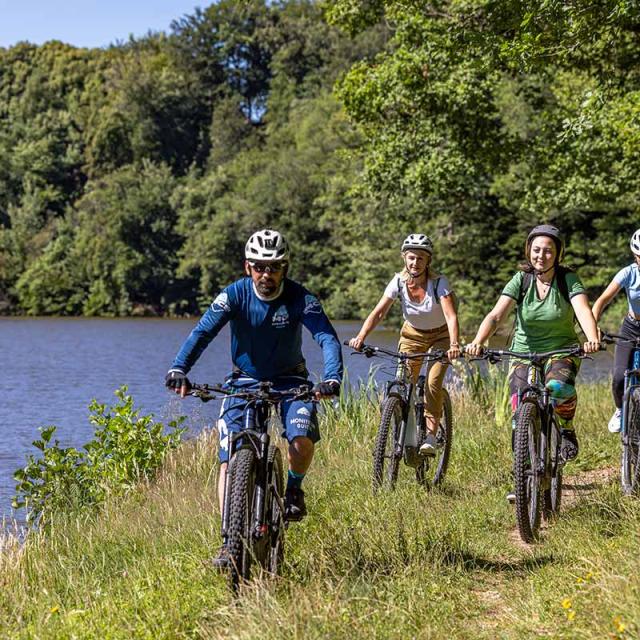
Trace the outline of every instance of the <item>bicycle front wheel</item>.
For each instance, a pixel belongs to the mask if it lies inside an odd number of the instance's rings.
[[[255,451],[248,447],[239,449],[234,455],[230,464],[229,519],[227,533],[227,544],[230,561],[229,576],[229,584],[234,593],[238,591],[240,584],[250,578],[253,553],[253,538],[251,529],[256,481],[256,467],[257,463]]]
[[[266,569],[273,574],[278,574],[281,568],[284,559],[285,531],[283,506],[284,496],[284,481],[282,455],[278,448],[271,445],[269,452],[269,461],[271,465],[272,471],[267,509],[267,513],[269,517],[270,549]]]
[[[640,389],[636,388],[631,391],[628,401],[623,439],[622,460],[621,478],[623,491],[628,495],[636,494],[639,492],[640,480],[640,462],[639,458],[640,440]]]
[[[398,443],[402,424],[402,400],[396,396],[389,396],[382,402],[380,423],[375,443],[373,457],[373,488],[375,492],[384,484],[393,489],[397,480],[400,460],[402,453],[402,443]]]
[[[452,406],[450,396],[447,390],[443,388],[443,409],[436,436],[436,444],[437,448],[435,457],[431,458],[425,458],[416,469],[416,478],[419,484],[428,487],[435,487],[441,484],[448,468],[453,436],[453,419]]]
[[[514,462],[515,502],[517,522],[520,535],[524,542],[531,543],[537,539],[540,523],[541,512],[540,485],[538,472],[540,461],[540,417],[538,405],[533,402],[524,402],[520,407],[517,418],[514,447]]]

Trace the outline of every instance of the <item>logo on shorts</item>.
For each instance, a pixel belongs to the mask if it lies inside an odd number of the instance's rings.
[[[275,311],[272,320],[272,326],[277,328],[281,328],[285,327],[289,325],[289,314],[286,306],[283,305]]]
[[[215,299],[211,305],[211,311],[219,311],[221,310],[226,312],[230,312],[230,307],[228,299],[228,294],[225,292],[221,292]]]
[[[303,313],[306,314],[311,314],[313,313],[318,314],[322,312],[322,308],[320,302],[315,296],[311,295],[305,295],[305,305]]]
[[[302,415],[309,416],[311,415],[309,409],[308,409],[305,407],[300,407],[302,408],[298,409],[296,413]]]

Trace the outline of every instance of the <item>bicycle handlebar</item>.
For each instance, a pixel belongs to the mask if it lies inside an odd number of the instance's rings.
[[[576,346],[545,352],[515,352],[508,350],[503,350],[484,348],[482,354],[472,359],[485,359],[494,364],[501,361],[503,357],[508,357],[531,361],[532,362],[542,362],[554,356],[568,355],[569,356],[576,356],[580,358],[591,358],[580,346]],[[602,344],[600,350],[605,350],[606,346]]]
[[[353,354],[361,354],[368,358],[376,356],[386,356],[395,358],[401,360],[426,359],[427,361],[434,360],[447,360],[446,351],[441,349],[437,349],[432,351],[420,353],[404,353],[396,351],[392,351],[379,346],[363,344],[360,351],[354,350]],[[349,341],[346,340],[342,343],[346,346],[349,346]]]
[[[220,394],[226,397],[232,397],[244,399],[250,401],[255,401],[259,400],[275,404],[283,400],[288,399],[308,401],[316,401],[312,394],[312,385],[303,385],[286,390],[280,391],[271,389],[271,383],[267,382],[261,382],[259,388],[255,389],[235,390],[219,384],[212,385],[204,384],[191,383],[191,389],[189,395],[197,397],[205,402],[221,397],[213,394]]]
[[[636,347],[640,347],[640,338],[631,338],[616,334],[606,332],[602,332],[602,342],[605,344],[615,344],[623,342],[635,345]]]

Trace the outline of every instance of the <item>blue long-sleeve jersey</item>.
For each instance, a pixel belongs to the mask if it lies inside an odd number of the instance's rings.
[[[342,381],[343,367],[341,347],[335,331],[324,312],[318,299],[298,283],[285,278],[281,295],[273,301],[263,301],[256,295],[251,278],[246,277],[229,285],[218,295],[180,349],[171,367],[187,373],[195,363],[206,347],[226,323],[230,322],[232,363],[243,373],[258,380],[270,380],[305,369],[305,362],[302,352],[302,325],[306,327],[322,349],[324,362],[324,380]]]

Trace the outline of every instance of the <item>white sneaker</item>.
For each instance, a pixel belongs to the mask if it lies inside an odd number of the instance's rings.
[[[423,456],[435,456],[436,452],[437,444],[436,438],[429,431],[426,436],[419,449],[419,454]]]
[[[608,424],[608,431],[612,433],[619,433],[621,430],[621,409],[616,409],[610,420]]]

